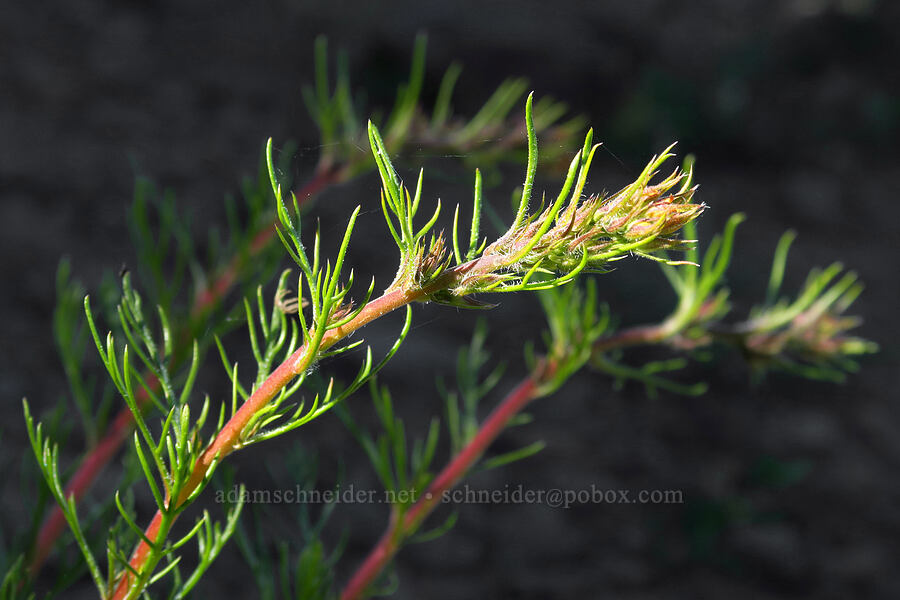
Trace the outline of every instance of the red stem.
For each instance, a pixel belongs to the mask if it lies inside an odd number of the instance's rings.
[[[475,436],[444,468],[431,483],[425,494],[418,499],[401,519],[393,511],[386,531],[351,578],[341,595],[341,600],[357,600],[365,597],[366,591],[398,552],[403,538],[415,532],[441,501],[445,492],[455,487],[504,429],[511,418],[521,411],[528,403],[540,394],[535,376],[530,376],[519,384],[494,410],[481,426]],[[659,325],[646,325],[629,328],[596,342],[593,349],[597,352],[658,341],[665,336]]]
[[[660,324],[656,324],[631,327],[620,331],[614,334],[596,341],[592,347],[593,352],[602,352],[614,349],[639,345],[657,343],[663,341],[668,335]]]
[[[363,566],[348,586],[344,597],[355,598],[369,585],[397,551],[397,533],[412,531],[427,517],[441,499],[443,494],[457,483],[503,430],[510,419],[539,394],[539,380],[552,374],[554,366],[548,364],[540,372],[519,384],[489,416],[471,441],[435,479],[424,496],[405,515],[400,525],[392,524]],[[201,456],[176,501],[180,505],[199,487],[214,461],[220,461],[233,451],[249,421],[299,373],[308,368],[316,356],[310,356],[305,345],[298,349],[271,374],[222,428]],[[397,289],[388,292],[366,305],[354,319],[340,328],[327,331],[321,340],[316,354],[326,350],[361,327],[400,307],[425,298],[439,290],[450,288],[454,283],[475,272],[488,272],[496,268],[496,257],[489,256],[474,260],[447,271],[425,288],[410,290]],[[642,327],[624,331],[610,339],[605,347],[633,344],[652,339],[654,327]],[[149,558],[151,547],[142,540],[135,549],[129,562],[134,572],[140,572]],[[119,581],[110,600],[121,600],[127,597],[129,588],[135,579],[132,571],[127,571]],[[145,538],[157,543],[163,516],[158,510],[145,532]],[[346,596],[349,591],[356,595]]]
[[[383,536],[351,578],[341,595],[341,600],[356,600],[364,597],[365,592],[395,555],[403,538],[416,530],[421,523],[442,500],[444,494],[460,481],[506,427],[511,418],[521,411],[528,403],[540,395],[538,383],[533,377],[528,377],[517,385],[492,412],[483,423],[474,437],[444,468],[432,482],[424,495],[420,497],[401,519],[393,518]]]
[[[450,289],[466,278],[495,271],[504,259],[500,256],[486,255],[445,271],[424,288],[391,290],[364,306],[354,319],[340,327],[326,332],[312,353],[305,344],[287,358],[258,388],[223,427],[197,461],[191,474],[176,500],[177,505],[183,503],[201,484],[215,461],[220,461],[234,450],[247,426],[255,415],[297,375],[309,367],[318,355],[363,326],[398,308],[426,298],[439,291]],[[426,494],[404,517],[402,532],[418,525],[433,509],[445,491],[457,483],[517,412],[539,394],[538,382],[553,373],[556,365],[548,364],[535,375],[520,384],[492,413],[472,440],[453,462],[434,481]],[[123,600],[134,582],[134,573],[141,572],[150,558],[151,547],[142,540],[135,549],[129,562],[131,568],[122,575],[110,600]],[[396,538],[388,535],[376,553],[371,570],[380,564],[379,571],[396,551]],[[616,336],[625,345],[637,343],[638,339],[651,340],[654,327],[643,327],[638,335],[627,329]],[[163,517],[162,511],[158,511],[145,531],[145,539],[159,544],[160,527]],[[378,574],[373,570],[370,577]]]
[[[220,461],[232,452],[241,439],[243,432],[254,416],[298,374],[310,367],[316,356],[366,324],[396,309],[416,301],[420,301],[441,290],[450,289],[467,276],[476,273],[486,273],[495,270],[501,258],[494,256],[489,256],[476,259],[444,272],[424,288],[391,290],[364,306],[358,315],[343,326],[326,331],[317,348],[310,349],[305,345],[299,348],[278,367],[245,402],[217,434],[215,438],[196,462],[191,475],[185,483],[175,503],[181,504],[200,486],[215,461]],[[151,549],[146,541],[141,541],[135,549],[129,562],[132,568],[122,575],[110,600],[121,600],[127,597],[129,588],[135,582],[134,573],[141,572],[150,558]],[[155,544],[163,540],[157,539],[163,514],[158,510],[152,522],[145,531],[145,538]]]
[[[129,408],[124,408],[117,414],[103,438],[86,455],[64,490],[67,497],[74,497],[77,503],[81,500],[110,461],[114,457],[133,429],[134,418]],[[221,301],[234,285],[241,269],[249,259],[258,254],[275,238],[275,222],[263,228],[251,241],[246,254],[234,256],[211,284],[195,296],[190,315],[190,322],[197,321]],[[30,577],[35,578],[66,525],[65,519],[59,506],[54,506],[38,533],[29,568]],[[295,193],[301,206],[330,184],[339,180],[339,172],[332,169],[318,169],[312,178]],[[142,387],[135,398],[139,407],[144,407],[149,397]],[[147,374],[148,382],[154,389],[159,383]]]

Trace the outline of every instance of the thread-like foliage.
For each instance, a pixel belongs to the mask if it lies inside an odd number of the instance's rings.
[[[622,348],[653,343],[685,352],[723,341],[739,347],[755,364],[789,369],[809,377],[837,378],[856,367],[850,357],[875,350],[874,344],[846,334],[859,320],[843,315],[863,288],[852,273],[840,277],[840,264],[813,273],[793,300],[779,297],[791,235],[778,245],[764,302],[742,322],[725,324],[730,307],[724,281],[741,215],[735,215],[700,257],[693,223],[707,207],[696,201],[691,164],[659,177],[673,147],[652,158],[632,183],[612,195],[588,192],[589,172],[598,146],[590,129],[570,160],[554,197],[537,193],[536,173],[542,164],[556,162],[560,153],[539,148],[538,135],[571,138],[571,122],[556,126],[565,111],[561,104],[526,96],[523,123],[510,124],[510,114],[528,88],[522,79],[504,82],[472,119],[454,119],[450,101],[460,67],[448,69],[429,115],[420,104],[425,75],[424,37],[417,39],[409,80],[399,88],[394,109],[383,119],[362,119],[351,92],[345,58],[339,57],[335,88],[331,86],[325,40],[317,40],[315,84],[303,93],[325,148],[317,169],[316,186],[376,169],[381,181],[380,201],[387,232],[399,251],[396,275],[377,296],[375,278],[353,299],[355,272],[345,270],[361,206],[351,210],[334,256],[324,256],[320,229],[310,232],[303,214],[304,191],[292,192],[275,161],[272,139],[267,140],[260,176],[248,188],[248,223],[230,209],[232,257],[209,279],[197,258],[187,222],[180,219],[169,195],[152,212],[148,199],[156,194],[142,183],[135,195],[133,228],[147,292],[141,293],[127,268],[120,278],[121,291],[111,310],[94,310],[89,296],[83,298],[84,326],[73,319],[81,292],[61,266],[55,329],[73,399],[90,440],[102,439],[98,419],[108,412],[85,375],[80,350],[92,340],[112,388],[127,408],[126,420],[115,419],[117,436],[134,424],[131,453],[144,487],[124,485],[111,499],[117,519],[105,543],[105,570],[74,494],[62,484],[58,447],[24,401],[25,423],[34,456],[49,491],[75,538],[85,567],[103,599],[135,599],[164,580],[170,583],[169,597],[182,598],[192,592],[239,527],[244,488],[218,523],[204,510],[184,531],[176,528],[179,517],[196,502],[231,452],[292,432],[336,408],[368,456],[384,488],[393,495],[388,532],[344,590],[345,599],[371,594],[385,568],[404,544],[436,538],[454,525],[455,513],[435,528],[423,529],[440,496],[476,468],[494,468],[531,456],[544,446],[540,440],[492,457],[487,448],[507,427],[528,422],[523,410],[530,402],[555,392],[587,363],[621,381],[639,379],[651,394],[659,389],[700,394],[703,385],[684,385],[667,376],[687,363],[683,356],[633,367],[622,360]],[[542,350],[526,352],[527,376],[485,417],[480,410],[503,376],[501,367],[481,373],[488,361],[486,328],[479,327],[469,347],[459,354],[455,390],[442,389],[449,461],[435,469],[443,427],[436,416],[421,436],[409,430],[390,391],[374,379],[399,350],[411,330],[413,302],[430,302],[485,309],[477,294],[539,291],[547,325]],[[455,209],[452,233],[436,232],[442,203],[425,208],[425,170],[418,171],[413,192],[405,186],[393,158],[410,144],[453,148],[491,163],[515,156],[524,163],[524,184],[508,226],[495,239],[482,233],[482,212],[487,204],[481,171],[475,168],[470,222],[460,238],[460,202]],[[679,299],[670,316],[657,324],[617,330],[594,282],[575,283],[584,274],[609,272],[613,263],[633,254],[659,262]],[[321,598],[332,594],[335,554],[325,552],[316,527],[296,560],[279,563],[295,572],[281,590],[294,597]],[[372,347],[350,336],[372,321],[403,307],[406,315],[395,340],[376,363]],[[214,343],[231,386],[228,397],[214,399],[196,390],[205,348]],[[368,383],[380,427],[377,433],[364,432],[341,402]],[[250,377],[232,361],[221,334],[239,323],[245,325],[254,371]],[[358,370],[348,381],[317,375],[324,359],[356,350],[362,354]],[[273,268],[275,260],[252,266],[276,236],[294,265],[269,283],[260,273]],[[24,554],[10,565],[0,590],[24,590]],[[135,489],[152,499],[156,515],[144,526],[134,508]],[[187,312],[177,302],[189,271],[198,287]],[[232,310],[221,310],[230,288],[241,280],[246,297]],[[239,534],[243,551],[260,570],[262,563],[245,534]],[[190,541],[198,549],[191,570],[183,572],[182,559]],[[372,159],[355,150],[367,140]],[[524,129],[525,135],[511,143],[508,133]],[[483,144],[486,138],[501,139],[492,150]],[[102,320],[113,320],[102,335]]]

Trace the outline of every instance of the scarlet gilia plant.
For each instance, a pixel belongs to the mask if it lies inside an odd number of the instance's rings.
[[[693,169],[676,169],[658,181],[658,173],[672,156],[671,147],[652,159],[633,183],[609,197],[585,192],[596,147],[591,130],[569,163],[555,199],[534,201],[539,131],[549,131],[560,111],[527,97],[524,114],[525,178],[510,224],[496,239],[482,231],[483,186],[481,172],[476,169],[468,232],[460,235],[460,203],[456,207],[451,232],[436,231],[441,203],[418,215],[426,195],[422,169],[410,189],[403,182],[391,159],[400,144],[427,138],[474,149],[482,131],[508,129],[507,114],[522,92],[520,84],[506,84],[467,125],[449,118],[449,92],[458,72],[447,73],[432,119],[424,121],[418,103],[424,56],[417,51],[409,84],[401,89],[395,111],[381,129],[370,121],[362,130],[352,108],[346,76],[339,71],[336,92],[329,94],[324,41],[317,45],[317,78],[306,100],[329,148],[318,172],[334,182],[375,167],[381,179],[381,206],[388,232],[399,252],[396,276],[377,296],[374,278],[364,288],[354,284],[360,276],[345,267],[360,208],[352,210],[335,256],[326,259],[318,228],[310,239],[302,213],[304,194],[290,193],[275,164],[271,138],[266,147],[263,180],[275,223],[267,229],[258,194],[252,205],[254,231],[239,238],[238,250],[215,282],[202,284],[187,318],[173,319],[172,308],[178,289],[166,286],[160,257],[149,258],[151,281],[164,288],[140,293],[128,272],[121,277],[121,294],[115,302],[84,300],[85,328],[59,327],[60,337],[73,344],[92,339],[114,390],[127,408],[128,420],[116,418],[116,440],[132,425],[133,475],[111,499],[118,525],[84,521],[89,510],[77,503],[84,486],[65,488],[60,473],[58,446],[24,401],[26,427],[41,474],[80,550],[81,560],[103,599],[134,599],[167,582],[170,598],[188,597],[240,527],[244,495],[239,492],[219,522],[206,510],[181,528],[178,519],[202,497],[232,453],[307,426],[368,384],[384,431],[374,438],[363,432],[346,409],[342,416],[369,456],[386,490],[412,492],[391,506],[386,533],[339,594],[348,600],[376,593],[386,569],[405,543],[441,534],[452,521],[426,533],[420,531],[442,494],[460,482],[477,464],[490,468],[525,458],[543,447],[540,441],[513,452],[483,459],[491,443],[508,427],[522,422],[522,411],[531,401],[552,393],[586,364],[611,374],[616,380],[639,379],[651,390],[701,391],[661,376],[684,362],[629,367],[621,359],[621,350],[637,344],[667,345],[679,352],[720,341],[730,342],[778,367],[801,355],[807,368],[834,365],[849,369],[848,355],[874,350],[870,343],[842,335],[857,321],[839,316],[861,290],[851,277],[830,286],[836,268],[815,274],[795,302],[776,300],[788,244],[778,246],[768,301],[744,322],[726,325],[728,291],[722,285],[739,217],[734,218],[700,258],[692,224],[706,206],[694,201]],[[526,356],[529,374],[481,421],[478,406],[498,383],[498,371],[479,375],[487,361],[483,328],[460,358],[457,391],[444,390],[451,459],[440,470],[432,468],[441,428],[437,420],[413,445],[387,391],[373,379],[400,349],[411,329],[413,303],[431,301],[458,307],[487,308],[481,295],[539,290],[547,320],[544,352]],[[614,262],[630,255],[643,256],[661,263],[680,300],[672,314],[660,323],[615,330],[594,285],[574,282],[582,275],[607,272]],[[379,359],[367,345],[355,376],[344,382],[327,376],[317,385],[323,360],[365,346],[365,339],[348,340],[358,329],[400,308],[406,316],[393,345]],[[316,535],[311,535],[295,564],[282,563],[295,577],[281,592],[296,598],[335,598],[334,556],[326,555]],[[246,276],[249,263],[271,237],[278,237],[294,266],[278,275],[272,295],[264,293],[262,275]],[[226,398],[198,397],[195,384],[205,348],[215,344],[232,389]],[[219,335],[237,320],[245,323],[256,372],[247,375],[230,356]],[[2,591],[10,596],[29,593],[25,553],[8,568]],[[228,289],[245,275],[253,284],[249,297],[229,312],[219,308]],[[53,528],[45,525],[29,555],[32,575],[52,548]],[[251,559],[265,597],[270,592],[260,551],[241,533],[241,550]],[[83,420],[89,423],[96,410],[85,386],[74,386]],[[134,489],[153,499],[155,513],[149,520],[134,509]],[[365,134],[373,160],[340,150]],[[80,382],[77,352],[63,356],[71,380]],[[482,153],[488,160],[504,156],[514,145],[503,135],[499,151]],[[65,317],[73,316],[74,293],[62,294]],[[173,237],[186,253],[191,241],[183,231]],[[181,253],[180,272],[199,267]],[[182,563],[188,545],[196,544],[196,557]],[[110,533],[100,544],[92,533],[99,528]],[[101,314],[112,330],[101,334]],[[148,240],[146,219],[138,232]],[[98,440],[101,427],[88,430]],[[94,552],[105,547],[103,561]]]
[[[173,195],[167,192],[155,208],[152,198],[157,192],[147,180],[138,180],[129,222],[139,261],[136,270],[148,285],[144,291],[147,303],[160,306],[170,323],[171,352],[167,356],[170,368],[176,371],[191,359],[193,339],[197,341],[201,358],[215,337],[239,324],[240,312],[222,310],[235,287],[247,295],[274,276],[282,253],[277,248],[268,169],[263,159],[258,177],[243,182],[243,206],[227,198],[228,237],[223,241],[217,230],[211,230],[206,259],[198,255],[186,216],[178,213]],[[518,135],[522,120],[510,115],[528,85],[521,77],[503,82],[472,119],[453,114],[452,92],[462,68],[454,63],[446,72],[433,108],[422,107],[420,96],[425,74],[425,36],[418,36],[415,43],[409,81],[399,86],[395,106],[386,116],[385,149],[404,158],[410,147],[463,156],[488,168],[502,161],[518,161],[524,135]],[[79,501],[129,437],[135,425],[131,409],[125,407],[112,417],[107,413],[115,393],[112,385],[99,385],[88,376],[83,352],[89,333],[79,317],[84,290],[77,281],[71,281],[69,264],[63,262],[58,273],[58,305],[54,317],[54,331],[74,402],[83,423],[90,449],[65,486],[65,495]],[[366,142],[367,131],[360,106],[353,99],[346,57],[339,52],[335,80],[332,86],[326,39],[315,40],[315,83],[302,91],[310,113],[320,132],[322,153],[310,179],[296,188],[297,206],[301,208],[326,188],[344,183],[371,170],[375,164],[357,148]],[[564,120],[566,106],[549,98],[538,100],[533,122],[536,131],[557,143],[550,146],[553,160],[581,128],[579,117]],[[20,562],[36,577],[66,525],[63,511],[56,507],[36,532],[25,534],[22,544],[29,549]],[[110,282],[104,289],[104,310],[116,311],[116,285]],[[193,292],[186,308],[177,301],[184,293],[186,275],[194,277]],[[151,404],[150,392],[139,386],[135,400],[145,411]],[[149,370],[143,374],[153,392],[159,392],[159,383]],[[41,519],[44,503],[35,507],[35,519]],[[500,138],[500,142],[486,147],[483,140]],[[292,151],[288,145],[282,155],[288,159]],[[276,167],[279,174],[290,170]]]
[[[25,406],[29,435],[46,480],[73,532],[102,597],[133,599],[168,572],[178,569],[178,551],[193,537],[200,542],[200,564],[189,578],[175,577],[179,596],[191,590],[229,536],[241,507],[235,506],[220,530],[206,513],[182,536],[170,539],[177,517],[196,500],[223,459],[232,452],[301,427],[328,411],[373,376],[395,353],[409,331],[411,302],[433,300],[455,305],[472,305],[471,294],[554,288],[567,283],[584,270],[600,270],[629,251],[678,247],[679,241],[665,237],[703,209],[692,203],[689,181],[676,194],[661,195],[683,178],[676,173],[655,188],[648,183],[667,154],[655,160],[634,184],[619,194],[613,203],[581,198],[594,150],[591,131],[572,160],[556,202],[535,217],[527,217],[538,154],[531,95],[525,109],[529,154],[524,190],[512,225],[506,234],[489,245],[480,242],[480,185],[476,189],[468,252],[464,260],[456,242],[451,255],[442,236],[431,233],[440,212],[440,203],[423,226],[414,224],[423,194],[422,171],[413,195],[402,185],[377,126],[368,123],[370,143],[383,184],[382,205],[388,228],[400,252],[398,275],[381,296],[373,299],[374,279],[358,303],[349,302],[353,271],[344,279],[343,266],[360,207],[353,211],[334,261],[322,259],[318,232],[310,248],[302,240],[299,200],[293,195],[290,210],[275,174],[270,139],[266,159],[279,221],[278,233],[299,271],[298,289],[307,304],[288,325],[282,306],[286,274],[281,277],[272,314],[265,317],[259,300],[258,333],[250,303],[245,306],[257,373],[247,390],[219,344],[233,387],[232,399],[215,408],[208,397],[191,415],[191,396],[200,358],[196,342],[187,374],[181,380],[168,368],[174,345],[166,311],[160,308],[156,325],[152,325],[139,294],[131,287],[128,274],[117,315],[127,343],[119,347],[112,333],[101,337],[88,298],[84,304],[92,337],[116,388],[131,411],[138,429],[133,445],[157,508],[157,514],[143,530],[122,501],[115,502],[122,519],[140,540],[129,556],[114,537],[107,543],[107,574],[103,576],[80,526],[75,505],[64,493],[58,474],[57,451]],[[342,343],[349,334],[373,320],[404,306],[408,316],[394,346],[377,365],[369,349],[355,379],[341,388],[333,381],[309,403],[286,404],[303,387],[311,368],[321,360],[359,346],[364,342]],[[137,399],[141,389],[164,416],[160,433],[154,434]],[[218,415],[209,433],[210,415]],[[163,338],[154,337],[158,326]]]

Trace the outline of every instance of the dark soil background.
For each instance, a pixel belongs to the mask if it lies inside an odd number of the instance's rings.
[[[884,0],[548,2],[159,2],[85,0],[53,3],[6,2],[0,9],[0,243],[2,254],[0,393],[2,403],[3,534],[19,532],[32,496],[17,484],[19,467],[29,461],[19,401],[24,395],[40,410],[68,392],[51,336],[55,268],[64,254],[90,289],[97,289],[102,273],[134,260],[124,222],[136,174],[146,175],[175,192],[197,227],[224,222],[223,195],[238,192],[242,174],[252,174],[265,138],[300,144],[291,166],[299,181],[315,166],[317,135],[301,101],[300,87],[311,80],[313,38],[321,32],[349,53],[353,81],[373,105],[390,106],[394,86],[404,78],[415,32],[429,33],[425,98],[433,98],[442,72],[456,58],[465,66],[454,105],[457,113],[470,115],[505,76],[527,76],[538,95],[550,94],[587,116],[608,151],[599,153],[589,188],[617,190],[666,144],[679,139],[679,151],[696,153],[699,198],[710,205],[700,229],[707,238],[736,210],[746,212],[730,277],[738,316],[761,297],[776,239],[788,227],[798,232],[786,282],[796,290],[811,267],[841,260],[869,285],[852,312],[866,317],[860,332],[883,348],[843,385],[809,382],[777,374],[754,386],[740,358],[724,351],[711,363],[679,375],[684,381],[707,380],[711,390],[699,399],[663,394],[651,400],[637,384],[615,390],[607,377],[585,373],[533,408],[535,423],[507,433],[496,446],[508,450],[543,438],[548,448],[525,462],[472,477],[477,488],[683,489],[683,505],[464,505],[455,528],[441,540],[405,549],[397,559],[398,598],[659,598],[895,598],[900,596],[900,413],[897,390],[900,213],[896,194],[900,124],[900,4]],[[383,377],[413,431],[442,410],[434,377],[451,378],[456,349],[468,339],[477,316],[432,306],[416,308],[415,331]],[[280,442],[249,450],[233,462],[252,489],[292,487],[298,476],[281,459],[289,451],[316,452],[321,486],[338,481],[372,489],[375,477],[339,420],[329,416]],[[366,210],[353,243],[353,266],[387,284],[394,258],[377,206],[378,181],[372,175],[325,193],[315,206],[326,237],[335,238],[355,203]],[[599,281],[603,296],[624,325],[663,318],[673,300],[655,265],[626,261]],[[535,298],[508,298],[489,315],[492,352],[507,363],[507,376],[488,406],[525,373],[521,347],[539,337],[540,314]],[[351,505],[336,509],[324,536],[331,547],[349,531],[338,574],[344,582],[387,523],[384,505]],[[214,566],[196,597],[254,597],[257,593],[246,562],[232,545]],[[467,202],[471,175],[451,157],[430,157],[425,186],[427,198]],[[299,546],[294,507],[270,507],[268,531]],[[487,195],[502,209],[522,174],[515,169]],[[74,460],[85,444],[76,429],[64,445],[64,464]],[[201,386],[215,397],[224,394],[221,375],[210,367]],[[391,321],[365,332],[378,346],[397,324]],[[369,410],[365,393],[349,401],[364,421]],[[92,597],[89,581],[75,584],[70,597]]]

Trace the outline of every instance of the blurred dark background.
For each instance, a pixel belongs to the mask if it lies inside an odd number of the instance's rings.
[[[896,598],[900,593],[900,415],[897,390],[898,268],[897,136],[900,132],[900,3],[874,0],[580,3],[576,2],[159,2],[84,2],[4,3],[0,10],[0,241],[2,249],[2,445],[4,534],[9,535],[31,501],[16,484],[21,465],[29,460],[21,414],[23,395],[39,408],[52,405],[67,389],[51,336],[55,268],[64,254],[90,289],[98,287],[102,273],[134,260],[124,224],[136,174],[145,175],[173,190],[198,229],[225,222],[222,197],[239,191],[240,176],[253,174],[265,138],[299,144],[290,166],[299,182],[309,176],[317,158],[317,135],[299,92],[311,80],[313,39],[321,33],[348,51],[354,88],[366,91],[368,105],[391,106],[395,86],[406,76],[414,35],[429,33],[425,98],[433,98],[444,69],[455,59],[464,64],[454,103],[456,113],[471,115],[506,76],[525,76],[538,95],[551,95],[588,117],[606,150],[598,154],[589,189],[613,191],[633,178],[650,156],[673,141],[696,156],[700,198],[709,205],[700,233],[708,239],[734,211],[746,212],[729,278],[738,316],[762,296],[774,245],[788,227],[800,233],[788,264],[787,289],[797,289],[810,268],[840,260],[868,285],[852,312],[866,318],[859,332],[882,346],[844,386],[775,375],[754,386],[740,358],[727,352],[679,377],[710,382],[710,392],[696,399],[664,394],[651,400],[637,384],[615,390],[607,378],[586,372],[532,409],[536,422],[505,434],[500,450],[546,439],[547,449],[522,463],[472,477],[476,487],[683,489],[683,505],[580,505],[564,510],[538,505],[463,505],[457,526],[444,538],[400,553],[398,598],[547,597]],[[415,329],[384,377],[413,430],[442,410],[434,377],[451,379],[456,348],[468,340],[477,315],[429,306],[416,309]],[[235,456],[239,477],[255,489],[293,486],[281,456],[296,449],[317,454],[321,482],[375,486],[371,470],[337,418],[329,416],[284,440]],[[377,207],[378,181],[371,175],[324,193],[313,209],[333,239],[357,202],[365,211],[350,253],[359,272],[375,271],[381,289],[391,277],[393,256]],[[626,260],[599,281],[603,297],[625,325],[664,318],[673,300],[655,265]],[[508,298],[489,317],[492,353],[507,363],[507,376],[488,406],[526,372],[520,348],[540,336],[540,315],[535,298]],[[332,547],[349,531],[339,572],[343,582],[387,524],[384,506],[338,506],[325,537]],[[215,564],[198,596],[254,597],[253,578],[233,546]],[[426,197],[467,202],[471,175],[451,157],[431,156],[426,174]],[[487,196],[503,211],[522,171],[514,168]],[[67,465],[84,446],[76,428],[63,447]],[[211,367],[202,389],[222,395],[222,377]],[[365,392],[349,400],[364,421],[369,410]],[[390,321],[365,333],[377,342],[398,324]],[[273,507],[274,519],[293,523],[292,507]]]

